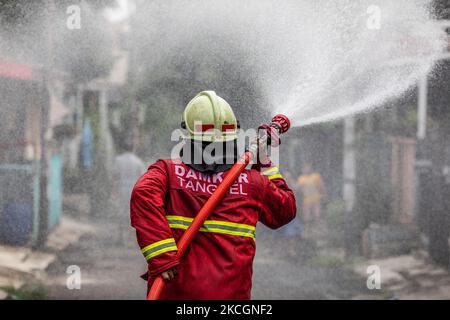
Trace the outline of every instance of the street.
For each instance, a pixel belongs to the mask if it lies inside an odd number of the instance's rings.
[[[259,225],[257,235],[257,252],[254,262],[254,267],[252,299],[348,299],[359,294],[369,293],[365,285],[365,279],[357,275],[345,266],[344,262],[332,257],[319,256],[316,241],[308,239],[304,240],[286,241],[281,231],[273,231]],[[144,299],[146,287],[144,281],[138,277],[145,271],[146,265],[134,241],[131,228],[129,241],[126,246],[117,246],[111,236],[115,231],[112,225],[102,221],[97,221],[95,225],[96,232],[85,235],[80,241],[60,253],[58,259],[48,270],[48,275],[44,283],[49,299]],[[66,272],[67,268],[74,265],[80,267],[81,273],[81,289],[68,290],[66,283],[69,276]]]
[[[45,284],[49,299],[144,299],[146,290],[145,282],[138,276],[145,272],[146,264],[137,245],[130,238],[126,246],[116,246],[112,237],[116,231],[111,223],[104,221],[95,222],[96,232],[88,234],[81,238],[79,242],[71,246],[61,253],[57,262],[50,266]],[[66,283],[69,275],[66,273],[68,266],[79,266],[81,273],[81,289],[68,290]]]

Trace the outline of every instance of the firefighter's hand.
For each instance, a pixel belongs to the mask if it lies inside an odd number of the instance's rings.
[[[171,281],[177,274],[177,269],[175,268],[171,268],[161,273],[162,278],[166,281]]]
[[[267,166],[270,165],[271,161],[268,155],[268,146],[266,142],[258,141],[258,147],[259,145],[258,152],[258,163],[263,166]]]

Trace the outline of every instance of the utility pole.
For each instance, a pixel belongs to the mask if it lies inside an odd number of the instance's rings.
[[[107,96],[108,84],[106,84],[99,87],[99,114],[100,122],[99,120],[100,132],[101,150],[100,152],[103,164],[105,166],[108,179],[112,179],[113,153],[113,145],[109,123],[108,116],[109,112],[108,107],[108,98]]]
[[[418,83],[418,109],[417,132],[417,139],[421,140],[425,139],[426,135],[427,108],[427,91],[428,93],[427,74],[421,77]]]
[[[353,213],[355,204],[355,198],[356,189],[355,185],[356,173],[355,146],[355,121],[353,117],[344,118],[343,137],[344,146],[343,155],[343,197],[345,204],[345,246],[346,254],[349,255],[354,252],[354,227],[353,223],[354,215]]]
[[[49,155],[48,153],[47,134],[49,127],[50,105],[50,92],[52,84],[53,73],[54,51],[52,20],[54,19],[55,9],[55,5],[54,0],[48,0],[46,3],[47,8],[46,9],[45,27],[46,33],[46,47],[47,51],[46,58],[44,80],[44,89],[47,93],[48,98],[45,99],[42,104],[41,117],[41,150],[39,170],[40,178],[39,190],[40,192],[40,200],[38,225],[39,225],[37,237],[32,240],[32,245],[36,247],[43,247],[47,239],[48,231],[48,196],[47,191],[48,171]]]

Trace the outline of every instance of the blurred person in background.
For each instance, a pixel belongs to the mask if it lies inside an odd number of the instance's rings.
[[[321,215],[321,202],[326,195],[325,187],[320,173],[314,171],[311,164],[305,164],[302,169],[302,174],[298,177],[297,184],[301,192],[302,198],[302,210],[303,218],[305,223],[316,222],[320,221]]]
[[[118,229],[116,237],[117,244],[122,245],[126,244],[129,225],[129,199],[134,185],[141,175],[146,171],[146,167],[144,163],[137,155],[133,153],[133,144],[130,139],[119,140],[119,154],[114,158],[113,173],[113,189],[112,196],[115,212],[114,223],[117,223]]]

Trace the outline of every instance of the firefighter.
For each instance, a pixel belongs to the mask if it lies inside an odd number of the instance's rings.
[[[137,182],[132,192],[130,205],[131,223],[136,230],[138,243],[144,256],[148,263],[148,272],[142,277],[147,280],[149,289],[156,276],[161,274],[167,283],[160,299],[250,299],[252,275],[252,264],[256,249],[255,238],[255,228],[258,221],[273,229],[283,226],[295,217],[296,210],[295,197],[277,168],[271,165],[271,161],[262,161],[266,166],[256,166],[243,172],[220,203],[206,221],[183,256],[178,259],[176,243],[198,212],[220,183],[226,173],[237,160],[237,137],[238,123],[231,107],[227,102],[212,91],[203,91],[193,98],[187,105],[182,117],[182,126],[189,133],[185,138],[185,142],[178,159],[162,159],[150,166],[148,170]],[[214,144],[221,144],[225,153],[205,153]]]

